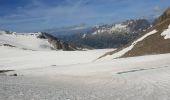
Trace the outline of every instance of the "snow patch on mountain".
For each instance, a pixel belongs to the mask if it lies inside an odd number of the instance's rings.
[[[110,31],[111,33],[116,32],[128,32],[129,30],[128,26],[127,25],[119,24],[115,24],[111,29]]]
[[[87,34],[83,34],[82,38],[85,38]]]
[[[110,33],[109,29],[101,28],[103,29],[97,29],[94,33],[93,31],[92,35],[101,34],[105,32],[106,32]]]
[[[109,34],[118,32],[121,33],[121,32],[124,33],[130,32],[128,31],[130,30],[127,25],[121,24],[115,24],[113,25],[107,25],[94,27],[97,29],[91,34],[93,35],[107,33]]]
[[[164,30],[161,34],[161,36],[164,36],[164,39],[169,39],[170,37],[170,24],[168,28],[169,29]]]

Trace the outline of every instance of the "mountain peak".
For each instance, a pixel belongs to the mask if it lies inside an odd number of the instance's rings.
[[[161,16],[157,19],[156,18],[155,25],[160,23],[166,20],[170,19],[170,7],[168,8],[167,8]]]
[[[170,13],[170,7],[168,8],[167,9],[165,12],[167,16],[168,15],[169,17]]]

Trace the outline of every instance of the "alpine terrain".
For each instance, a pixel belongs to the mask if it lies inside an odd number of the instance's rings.
[[[170,98],[170,7],[159,17],[153,22],[151,22],[145,19],[134,19],[115,24],[105,24],[92,27],[88,27],[81,25],[58,29],[50,29],[45,32],[36,32],[26,33],[30,31],[22,33],[23,30],[43,29],[57,25],[61,26],[67,25],[72,25],[78,23],[88,22],[92,24],[105,21],[106,19],[111,20],[110,17],[117,16],[115,20],[135,17],[156,14],[162,10],[161,7],[167,5],[169,1],[165,2],[167,0],[146,0],[131,2],[134,0],[77,0],[56,0],[50,0],[50,2],[47,0],[1,0],[0,5],[1,14],[0,15],[0,28],[5,28],[13,30],[18,29],[18,32],[0,31],[0,100],[169,100]]]

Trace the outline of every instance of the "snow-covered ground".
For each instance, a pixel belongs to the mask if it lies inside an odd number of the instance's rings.
[[[36,50],[52,50],[50,49],[54,47],[47,41],[49,40],[43,39],[38,39],[37,36],[38,33],[33,33],[27,34],[22,33],[18,34],[20,33],[15,34],[17,33],[11,34],[6,34],[5,32],[1,31],[0,32],[0,45],[7,44],[11,44],[9,45],[14,46],[21,49]]]
[[[43,51],[39,51],[23,50],[18,48],[14,48],[2,46],[0,46],[0,68],[3,69],[11,69],[16,70],[34,68],[39,68],[53,66],[58,66],[62,65],[62,66],[78,64],[83,63],[87,63],[91,62],[95,60],[100,56],[102,55],[106,52],[114,50],[115,49],[102,49],[96,50],[78,51]]]
[[[95,62],[95,59],[104,54],[105,52],[112,51],[111,49],[98,50],[80,51],[38,51],[24,50],[17,48],[15,48],[0,46],[0,70],[8,69],[9,70],[16,70],[16,71],[6,73],[9,75],[16,73],[20,76],[0,76],[0,100],[169,100],[170,96],[170,60],[170,54],[154,55],[137,57],[125,58],[109,60],[99,61]]]
[[[134,45],[148,36],[156,33],[155,29],[137,40],[130,46],[115,54],[115,56],[109,56],[110,58],[98,60],[95,60],[106,53],[115,49],[104,49],[81,51],[58,51],[50,50],[51,46],[48,44],[47,40],[39,39],[34,35],[24,35],[8,34],[1,32],[0,37],[0,70],[15,70],[4,74],[0,73],[0,100],[169,100],[170,96],[170,60],[170,54],[155,55],[136,57],[116,59],[112,59],[116,56],[117,57],[125,53],[132,48]],[[15,74],[19,76],[10,76]],[[2,46],[7,43],[9,45]]]

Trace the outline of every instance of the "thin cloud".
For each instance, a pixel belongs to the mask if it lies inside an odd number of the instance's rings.
[[[163,10],[159,7],[161,6],[155,6],[153,9],[154,12],[157,12],[159,13]]]

